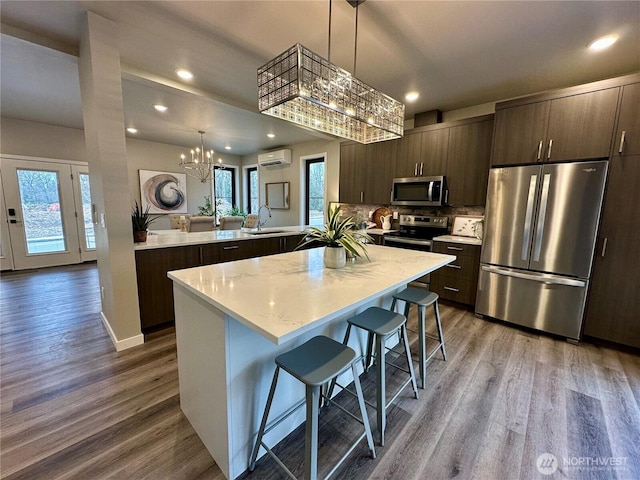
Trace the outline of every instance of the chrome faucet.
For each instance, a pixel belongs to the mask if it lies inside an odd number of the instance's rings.
[[[258,223],[257,230],[260,231],[262,226],[264,226],[272,216],[270,207],[268,205],[264,204],[264,205],[260,206],[258,212]],[[261,220],[261,212],[263,208],[266,208],[268,212],[268,216],[266,220],[263,222]]]

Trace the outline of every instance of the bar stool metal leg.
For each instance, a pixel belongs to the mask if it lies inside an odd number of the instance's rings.
[[[304,479],[317,480],[318,458],[318,411],[320,386],[306,385],[306,415],[305,438],[305,466]]]

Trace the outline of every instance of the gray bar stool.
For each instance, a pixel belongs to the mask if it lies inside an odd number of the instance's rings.
[[[305,457],[304,476],[305,480],[317,480],[318,444],[318,414],[320,398],[333,404],[355,420],[364,425],[364,431],[350,447],[346,454],[341,458],[325,478],[331,476],[366,435],[371,455],[375,459],[375,450],[361,386],[354,364],[359,360],[354,350],[330,338],[323,336],[316,336],[290,351],[275,357],[276,368],[257,438],[252,451],[249,466],[250,471],[254,470],[260,446],[264,447],[291,479],[296,479],[294,475],[263,441],[263,436],[306,403],[305,446]],[[276,388],[278,375],[281,368],[303,383],[306,389],[306,398],[267,425],[268,417]],[[324,394],[321,387],[348,369],[351,366],[361,417],[357,417]]]
[[[377,422],[380,438],[380,445],[384,447],[384,436],[386,428],[386,411],[388,407],[411,382],[415,397],[418,398],[418,391],[407,337],[406,324],[406,316],[378,307],[371,307],[349,319],[344,341],[344,345],[348,344],[351,329],[352,325],[362,329],[369,333],[365,366],[367,370],[372,360],[372,345],[375,336],[375,351],[377,374],[376,400]],[[387,404],[386,399],[386,349],[386,340],[399,332],[404,346],[408,370],[400,369],[409,374],[409,378],[402,385]],[[335,382],[333,380],[329,392],[330,397]],[[390,363],[389,365],[399,369],[399,367]]]
[[[393,296],[393,300],[391,306],[391,311],[395,311],[397,299],[405,302],[404,316],[408,318],[411,304],[416,304],[418,307],[418,332],[419,338],[418,342],[419,356],[419,370],[421,381],[421,388],[425,389],[426,379],[426,364],[435,354],[439,350],[442,352],[443,360],[446,360],[445,344],[442,329],[438,305],[438,300],[439,296],[435,293],[424,289],[412,287],[408,287]],[[437,338],[426,334],[425,322],[426,312],[426,307],[434,304],[435,317],[438,335]],[[438,345],[427,355],[425,337],[438,341]]]

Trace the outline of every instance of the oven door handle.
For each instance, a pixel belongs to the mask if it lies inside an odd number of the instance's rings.
[[[384,237],[385,245],[388,240],[391,243],[406,244],[424,246],[430,250],[432,242],[427,240],[415,240],[407,238],[397,237]]]

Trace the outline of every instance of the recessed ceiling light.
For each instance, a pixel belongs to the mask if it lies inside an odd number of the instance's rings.
[[[193,74],[189,71],[185,69],[178,69],[177,68],[176,73],[181,79],[187,80],[191,80],[193,78]]]
[[[270,138],[274,138],[275,136],[275,134],[271,133],[267,134],[267,137]]]
[[[128,133],[134,134],[138,132],[138,130],[136,128],[130,127],[126,129]]]
[[[613,34],[614,35],[608,35],[597,39],[588,45],[590,50],[599,51],[607,48],[614,44],[618,40],[618,36]]]
[[[228,146],[228,145],[224,147],[226,150],[231,150],[231,146]]]
[[[419,93],[417,92],[407,92],[409,93],[405,94],[405,100],[409,102],[413,102],[414,101],[419,97]]]
[[[165,106],[160,104],[155,104],[153,105],[156,110],[160,112],[166,112],[168,109],[169,108]]]

